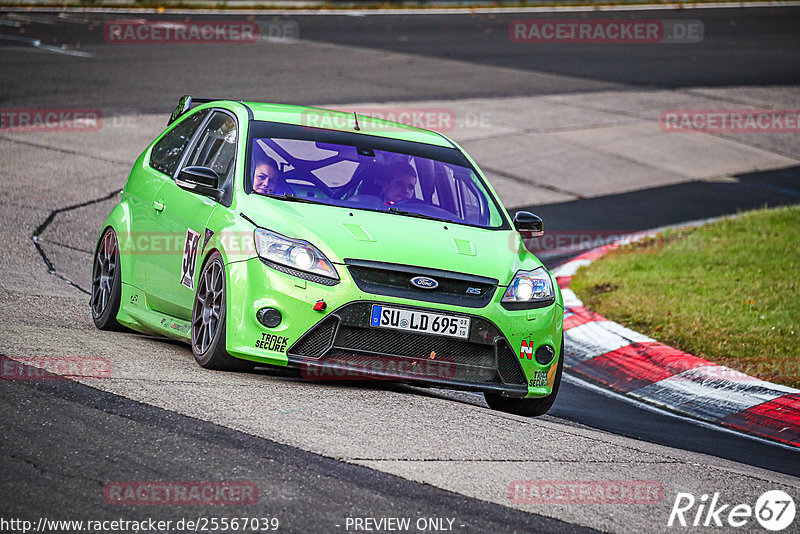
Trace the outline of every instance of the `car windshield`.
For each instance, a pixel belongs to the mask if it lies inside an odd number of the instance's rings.
[[[310,128],[303,128],[304,139],[286,136],[286,128],[279,128],[283,131],[274,136],[252,136],[250,140],[250,170],[248,191],[289,200],[307,201],[358,209],[385,211],[395,214],[428,218],[489,228],[505,227],[504,219],[496,202],[488,192],[483,182],[463,155],[458,150],[402,141],[390,140],[361,135],[309,135]]]

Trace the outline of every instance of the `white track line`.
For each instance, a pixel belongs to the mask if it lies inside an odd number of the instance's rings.
[[[0,34],[0,46],[20,47],[24,49],[30,47],[36,50],[46,52],[79,57],[93,57],[94,55],[90,53],[74,50],[66,49],[50,45],[44,44],[38,39],[27,37]]]

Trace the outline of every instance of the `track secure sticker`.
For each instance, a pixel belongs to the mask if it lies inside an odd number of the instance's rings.
[[[529,380],[529,387],[542,387],[547,385],[548,379],[546,371],[536,371],[533,378]]]
[[[262,333],[261,335],[261,339],[255,342],[255,347],[258,348],[278,352],[285,352],[288,344],[288,337],[277,336],[272,334]]]
[[[180,283],[191,290],[194,290],[194,277],[197,257],[200,240],[200,234],[189,228],[187,231],[182,259],[181,274]]]

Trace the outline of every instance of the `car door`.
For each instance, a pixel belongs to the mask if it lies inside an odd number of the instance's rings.
[[[212,213],[220,205],[215,199],[182,189],[173,179],[164,182],[155,195],[152,216],[154,230],[161,235],[170,236],[170,253],[157,255],[148,263],[147,278],[148,305],[154,310],[183,319],[190,319],[198,268],[207,230],[206,224]],[[220,188],[227,191],[234,174],[237,131],[236,119],[233,115],[221,110],[214,110],[203,124],[182,161],[179,167],[198,166],[211,168],[220,176]]]
[[[187,148],[196,131],[208,116],[208,110],[199,110],[182,119],[155,143],[146,162],[140,167],[136,167],[126,183],[124,194],[131,210],[130,235],[120,237],[120,251],[131,256],[133,263],[132,278],[125,282],[146,290],[146,277],[147,265],[156,255],[164,253],[166,244],[164,237],[154,233],[152,216],[155,196],[164,183],[170,181],[176,172]]]

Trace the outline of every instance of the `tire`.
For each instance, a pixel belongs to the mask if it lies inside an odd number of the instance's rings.
[[[191,345],[195,360],[199,365],[207,369],[235,371],[252,369],[252,365],[245,361],[234,358],[228,354],[225,348],[226,332],[226,309],[227,303],[224,265],[221,256],[218,252],[214,252],[206,263],[199,277],[192,310],[191,333]]]
[[[121,299],[121,279],[120,260],[117,237],[113,228],[109,227],[103,232],[97,246],[93,263],[90,306],[93,321],[97,329],[111,331],[121,331],[126,329],[115,320],[119,310]]]
[[[560,386],[562,376],[564,355],[564,339],[562,334],[562,340],[554,384],[551,394],[546,397],[538,398],[517,398],[503,397],[496,394],[485,392],[484,395],[486,401],[490,408],[500,411],[525,416],[540,416],[546,414],[555,402]]]

